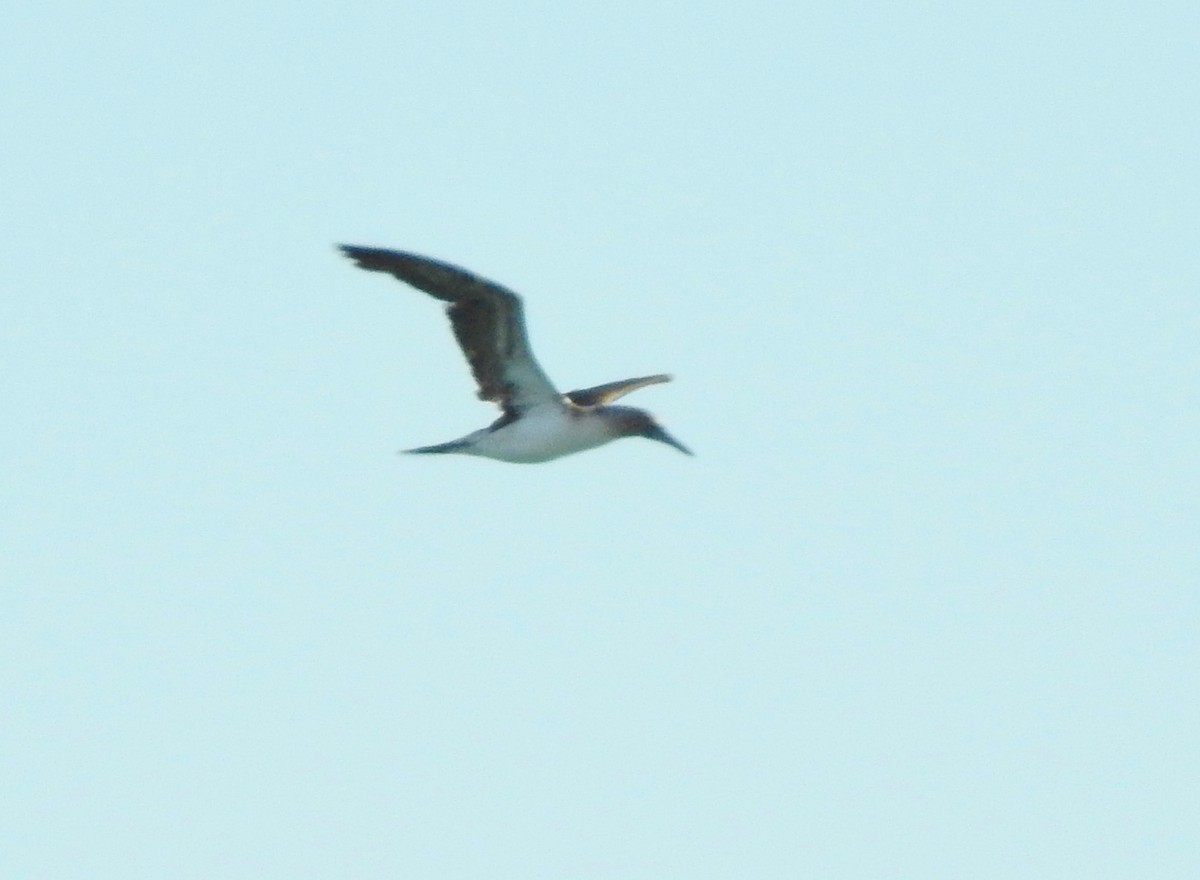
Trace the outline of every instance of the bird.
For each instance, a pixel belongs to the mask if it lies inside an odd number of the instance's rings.
[[[615,400],[646,386],[668,382],[673,378],[666,374],[637,377],[564,393],[557,389],[535,360],[527,334],[521,297],[510,290],[453,264],[402,251],[342,244],[338,249],[361,269],[389,274],[445,303],[451,327],[478,386],[478,398],[498,404],[503,414],[491,425],[449,442],[403,450],[413,454],[464,454],[513,463],[541,463],[597,447],[623,437],[642,437],[662,442],[689,456],[694,453],[668,433],[649,412],[632,407],[612,405]]]

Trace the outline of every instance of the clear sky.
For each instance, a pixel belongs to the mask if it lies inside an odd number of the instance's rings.
[[[394,878],[405,880],[794,880],[798,878],[1193,878],[1200,859],[1200,481],[1197,464],[1200,305],[1197,14],[1195,3],[439,3],[16,3],[3,25],[0,436],[0,877],[56,880]],[[635,439],[541,466],[395,455],[397,449],[451,439],[489,422],[435,301],[338,257],[340,241],[407,249],[459,263],[522,292],[540,362],[565,389],[666,370],[677,380],[633,395],[698,455]]]

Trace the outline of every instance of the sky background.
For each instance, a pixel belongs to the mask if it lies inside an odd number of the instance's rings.
[[[57,880],[387,878],[410,880],[715,880],[719,878],[1193,878],[1200,859],[1200,482],[1197,465],[1200,305],[1197,14],[1194,3],[437,3],[16,4],[0,32],[1,83],[0,388],[0,877]],[[677,381],[635,394],[697,457],[636,439],[540,466],[395,455],[397,449],[451,439],[490,422],[434,300],[342,260],[335,242],[397,247],[453,261],[522,292],[539,361],[564,389],[668,370]]]

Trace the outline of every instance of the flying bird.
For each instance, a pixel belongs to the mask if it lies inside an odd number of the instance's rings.
[[[405,252],[341,244],[340,249],[361,268],[388,274],[447,303],[446,311],[455,336],[477,382],[479,399],[499,404],[503,415],[489,426],[449,442],[407,450],[416,454],[458,453],[517,463],[540,463],[596,447],[622,437],[643,437],[663,442],[690,456],[694,453],[665,431],[647,411],[611,403],[644,386],[670,381],[671,376],[661,374],[624,380],[564,393],[558,391],[535,360],[527,336],[521,299],[516,293],[453,265]]]

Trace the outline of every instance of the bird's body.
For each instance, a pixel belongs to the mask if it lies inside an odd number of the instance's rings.
[[[617,437],[607,419],[597,412],[570,406],[548,403],[531,408],[515,419],[501,419],[497,426],[481,429],[450,443],[410,450],[414,452],[457,452],[515,463],[541,463],[566,455],[597,447]]]
[[[691,452],[662,429],[648,412],[630,407],[608,405],[615,399],[647,385],[670,381],[667,375],[640,377],[562,394],[551,383],[533,357],[526,334],[521,299],[514,293],[455,266],[404,252],[344,245],[340,248],[363,269],[385,272],[446,302],[452,328],[479,386],[479,398],[499,403],[504,415],[490,426],[450,442],[408,450],[414,453],[460,453],[516,463],[539,463],[593,448],[623,436],[641,436],[667,443],[690,456]]]

